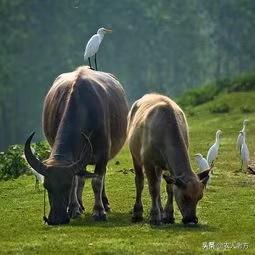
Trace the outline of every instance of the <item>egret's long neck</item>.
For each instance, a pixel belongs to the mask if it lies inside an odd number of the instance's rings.
[[[100,39],[100,43],[102,41],[104,37],[104,33],[97,33]]]
[[[243,133],[243,144],[247,143],[246,142],[246,136],[244,131]]]
[[[246,128],[246,124],[244,122],[242,132],[244,132]]]
[[[215,142],[218,147],[220,144],[220,134],[218,133],[217,132]]]

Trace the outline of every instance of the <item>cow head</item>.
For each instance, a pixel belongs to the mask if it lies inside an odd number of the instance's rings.
[[[174,188],[174,194],[177,205],[181,212],[183,218],[182,221],[185,224],[190,224],[188,225],[196,224],[198,223],[198,219],[196,215],[196,209],[198,201],[202,199],[203,195],[203,192],[209,178],[210,169],[202,172],[195,176],[187,182],[185,182],[180,178],[178,178],[174,179],[170,177],[167,182],[175,183]]]
[[[83,150],[81,158],[76,162],[68,165],[66,165],[49,160],[42,162],[38,159],[35,156],[32,152],[30,146],[34,133],[32,133],[25,143],[25,148],[24,150],[26,159],[30,166],[39,173],[44,176],[44,186],[47,190],[49,199],[50,207],[50,212],[47,221],[48,225],[53,225],[64,224],[69,223],[70,219],[68,212],[69,200],[70,195],[75,176],[78,175],[82,175],[86,177],[93,177],[96,175],[83,170],[88,161],[90,157],[92,152],[92,148],[90,142],[86,143]],[[87,140],[88,138],[83,134],[84,138]]]

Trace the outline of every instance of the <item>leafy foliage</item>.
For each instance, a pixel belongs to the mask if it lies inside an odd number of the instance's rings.
[[[209,110],[212,113],[228,113],[230,110],[230,108],[228,104],[226,103],[219,103],[221,104],[216,104],[210,107]]]
[[[19,145],[11,145],[6,152],[1,152],[0,155],[0,179],[7,180],[12,178],[16,178],[23,174],[27,174],[30,172],[30,168],[25,159],[24,154],[24,150],[23,146]],[[41,160],[48,158],[49,154],[49,148],[48,144],[44,141],[43,141],[32,145],[32,147],[35,151],[35,155]]]
[[[178,99],[178,103],[183,106],[185,107],[190,106],[195,106],[203,104],[213,100],[217,96],[221,93],[239,92],[244,91],[251,91],[255,90],[255,73],[253,74],[243,74],[234,78],[235,79],[221,79],[213,83],[197,88],[191,90],[185,93]],[[228,108],[224,107],[222,107],[226,110]]]

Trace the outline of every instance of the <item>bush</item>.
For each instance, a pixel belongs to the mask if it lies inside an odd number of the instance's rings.
[[[244,105],[240,107],[240,111],[243,113],[250,113],[255,112],[255,109],[247,105]]]
[[[21,175],[26,173],[30,173],[30,169],[24,157],[24,147],[20,145],[11,145],[6,152],[0,152],[0,180],[5,180],[13,178],[17,178]],[[49,147],[47,143],[45,142],[39,142],[37,143],[32,145],[32,147],[35,151],[35,155],[41,160],[48,158],[49,154]]]
[[[255,90],[255,74],[243,74],[231,80],[229,79],[220,79],[213,83],[211,83],[201,87],[195,88],[183,94],[177,101],[180,105],[184,107],[191,106],[195,106],[200,105],[207,102],[212,101],[215,97],[221,93],[237,92],[246,91],[250,91]]]
[[[220,104],[216,104],[210,107],[209,110],[212,113],[228,113],[230,110],[230,106],[228,104],[224,103],[218,103]]]

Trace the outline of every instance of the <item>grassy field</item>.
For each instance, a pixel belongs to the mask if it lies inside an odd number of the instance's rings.
[[[195,227],[184,227],[181,223],[181,215],[176,207],[175,213],[176,223],[172,225],[163,225],[159,227],[151,227],[148,220],[150,205],[147,184],[145,187],[143,199],[146,219],[143,223],[131,224],[131,210],[133,206],[135,193],[134,174],[127,170],[132,167],[128,150],[125,146],[121,153],[109,163],[106,181],[108,194],[112,209],[107,222],[94,222],[91,217],[93,198],[90,180],[86,184],[84,195],[84,202],[86,209],[85,215],[66,226],[53,227],[42,224],[43,208],[43,194],[42,187],[40,192],[34,190],[34,178],[30,176],[23,176],[18,179],[4,182],[0,182],[0,204],[1,208],[0,235],[0,254],[7,254],[251,254],[255,254],[255,176],[246,174],[240,170],[240,162],[235,147],[236,139],[244,118],[248,118],[250,122],[248,126],[247,138],[252,158],[255,150],[255,113],[242,114],[239,109],[240,102],[246,103],[246,97],[248,94],[242,93],[223,96],[216,100],[227,100],[234,110],[227,114],[208,114],[209,105],[205,105],[192,109],[194,116],[188,116],[188,122],[190,126],[190,152],[193,168],[196,172],[196,167],[193,156],[196,153],[206,154],[208,148],[213,143],[216,130],[220,128],[223,132],[222,143],[211,184],[207,188],[203,198],[198,206],[199,225]],[[162,199],[166,201],[166,193],[162,183]],[[217,245],[211,250],[202,245]],[[243,249],[231,246],[241,244]],[[250,104],[255,101],[252,97]],[[120,164],[116,165],[117,160]]]

